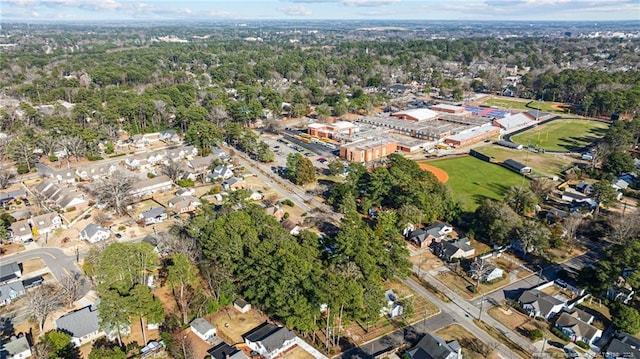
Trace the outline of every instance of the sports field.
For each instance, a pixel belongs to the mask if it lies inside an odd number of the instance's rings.
[[[603,137],[608,126],[608,124],[602,122],[577,119],[559,119],[544,124],[515,135],[511,137],[511,141],[526,146],[531,145],[551,151],[579,151],[597,139]]]
[[[565,112],[566,106],[560,103],[557,103],[545,101],[533,101],[526,99],[519,99],[504,97],[491,97],[482,102],[482,105],[499,107],[501,108],[528,111],[532,109],[538,109],[544,112]]]
[[[474,211],[478,206],[481,201],[485,198],[501,199],[508,188],[515,185],[527,184],[528,180],[523,178],[522,176],[499,165],[486,162],[470,156],[452,158],[426,162],[430,165],[443,170],[448,174],[449,178],[447,184],[451,189],[454,195],[460,202],[464,211]]]

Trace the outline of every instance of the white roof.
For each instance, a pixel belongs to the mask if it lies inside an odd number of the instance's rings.
[[[436,104],[438,105],[434,105],[433,104],[432,109],[438,110],[436,109],[442,109],[456,111],[460,111],[464,110],[464,107],[447,104]]]
[[[506,129],[516,128],[522,126],[529,124],[533,122],[530,118],[525,115],[519,112],[518,114],[507,116],[501,119],[498,119],[497,122]]]
[[[331,126],[337,129],[347,129],[356,127],[353,123],[345,121],[341,121],[331,124]]]
[[[448,139],[458,141],[462,141],[471,138],[473,138],[482,134],[497,130],[495,126],[489,125],[484,125],[482,126],[476,127],[468,131],[462,132],[452,136],[445,138]]]
[[[404,111],[397,112],[393,115],[405,115],[413,117],[417,119],[418,121],[434,119],[438,116],[438,113],[429,109],[423,108],[419,108],[421,109],[411,109]]]

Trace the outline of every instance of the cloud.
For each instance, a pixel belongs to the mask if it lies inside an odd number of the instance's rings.
[[[31,6],[35,4],[35,0],[3,0],[4,5],[8,5],[20,7]]]
[[[279,8],[278,10],[284,14],[288,16],[311,16],[312,14],[310,10],[303,6],[290,6],[292,7],[287,7]]]
[[[400,0],[289,0],[290,2],[297,3],[303,3],[307,4],[318,3],[337,3],[348,6],[357,7],[372,7],[383,6],[392,4],[400,2]]]

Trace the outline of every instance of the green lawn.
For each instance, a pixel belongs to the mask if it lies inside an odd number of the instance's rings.
[[[448,173],[449,179],[447,183],[450,187],[454,195],[461,203],[463,210],[468,211],[474,211],[482,200],[486,198],[501,199],[508,188],[512,186],[525,184],[528,185],[528,180],[522,176],[497,164],[488,163],[470,156],[461,157],[432,161],[427,163],[444,170]]]
[[[565,110],[559,107],[556,103],[544,101],[533,101],[526,99],[514,99],[502,97],[493,97],[488,99],[482,103],[483,105],[500,107],[501,108],[520,110],[524,111],[528,111],[532,109],[538,109],[544,112],[565,112]]]
[[[544,175],[550,177],[561,174],[566,169],[571,167],[575,160],[567,154],[546,152],[548,153],[536,153],[525,149],[521,150],[511,149],[492,144],[474,148],[477,151],[490,157],[497,162],[502,162],[507,159],[513,159],[532,168],[534,173]]]
[[[525,146],[530,145],[552,151],[579,151],[595,140],[604,136],[608,124],[600,122],[576,119],[559,119],[544,124],[515,135],[511,137],[511,141]]]

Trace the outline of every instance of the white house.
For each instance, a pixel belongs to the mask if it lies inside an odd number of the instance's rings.
[[[135,197],[145,197],[150,196],[154,194],[163,192],[167,191],[171,189],[173,184],[172,180],[166,175],[161,175],[156,177],[139,181],[133,184],[132,189],[132,195]]]
[[[33,217],[31,220],[32,225],[36,228],[37,232],[42,235],[46,233],[49,233],[62,226],[62,220],[61,216],[56,213],[48,213],[39,216]]]
[[[504,270],[500,268],[494,266],[490,266],[487,271],[487,273],[483,276],[482,280],[485,282],[489,282],[493,280],[500,279],[504,274]]]
[[[22,221],[17,221],[11,224],[10,229],[12,235],[11,237],[12,241],[25,243],[33,239],[33,233],[30,225],[28,220],[20,220]]]
[[[297,344],[297,336],[285,327],[279,327],[269,323],[263,323],[263,324],[244,334],[243,337],[246,345],[252,350],[258,353],[266,359],[273,359]]]
[[[9,341],[3,344],[0,353],[0,358],[15,359],[22,359],[31,358],[32,354],[29,343],[25,335],[20,337],[11,337]]]
[[[160,223],[167,219],[167,214],[165,208],[161,207],[152,207],[147,210],[139,215],[139,219],[143,221],[145,225]]]
[[[247,302],[242,299],[238,298],[233,303],[234,308],[240,312],[241,313],[246,313],[251,310],[251,304]]]
[[[531,289],[523,292],[518,300],[522,309],[526,311],[530,316],[537,317],[542,317],[548,320],[558,313],[560,313],[565,306],[566,302],[535,289]]]
[[[170,144],[175,143],[179,143],[180,141],[180,137],[176,132],[176,131],[172,129],[167,129],[169,130],[160,131],[158,134],[158,139],[163,142]]]
[[[86,343],[105,335],[104,331],[100,330],[98,310],[96,305],[94,304],[68,313],[57,319],[54,323],[54,328],[57,330],[63,331],[71,335],[72,339],[71,340],[75,346],[79,347]]]
[[[603,332],[589,323],[589,318],[593,321],[593,317],[579,310],[575,310],[572,312],[562,312],[556,321],[556,327],[562,331],[566,335],[570,337],[572,341],[581,341],[586,343],[592,345],[602,337]],[[583,321],[582,318],[587,319],[587,321]]]
[[[216,333],[216,327],[203,318],[196,318],[190,323],[190,327],[193,333],[203,340],[209,342],[215,337]]]
[[[398,296],[392,291],[394,290],[389,289],[384,293],[385,297],[386,306],[381,309],[381,315],[387,315],[391,318],[402,315],[404,310],[403,306],[398,303]]]
[[[219,165],[214,168],[214,169],[208,176],[208,181],[210,181],[220,179],[225,180],[230,178],[234,175],[232,170],[228,167],[223,165]]]
[[[81,231],[80,236],[80,240],[85,240],[91,243],[96,243],[100,241],[108,239],[110,237],[110,233],[109,229],[105,228],[93,223],[90,223]]]
[[[25,288],[22,281],[16,281],[14,282],[5,284],[0,286],[0,306],[8,305],[15,299],[25,294]]]

